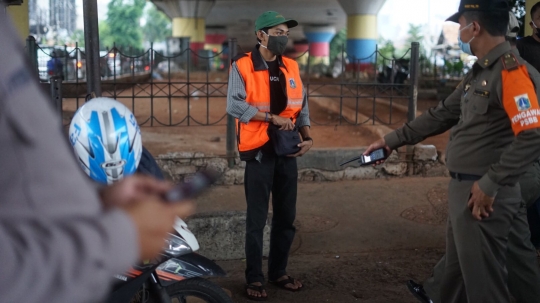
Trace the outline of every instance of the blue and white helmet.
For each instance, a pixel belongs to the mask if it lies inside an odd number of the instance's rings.
[[[71,122],[69,130],[69,139],[82,168],[91,178],[101,183],[110,184],[128,175],[135,173],[141,159],[142,147],[140,129],[132,112],[121,103],[113,99],[101,97],[90,100],[77,110]]]

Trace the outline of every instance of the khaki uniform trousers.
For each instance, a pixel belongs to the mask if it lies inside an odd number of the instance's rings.
[[[539,162],[535,162],[520,179],[521,193],[523,202],[520,206],[519,210],[514,219],[508,238],[506,258],[506,264],[508,275],[508,288],[512,296],[516,299],[517,303],[540,303],[540,271],[538,262],[534,251],[535,249],[530,240],[530,233],[527,220],[527,210],[537,199],[540,194],[540,166]],[[446,258],[444,255],[434,268],[433,275],[424,281],[423,286],[428,295],[434,303],[441,303],[440,288],[442,279],[445,271]]]
[[[521,302],[540,302],[538,291],[540,277],[534,249],[530,243],[530,236],[526,219],[526,211],[524,203],[522,203],[518,185],[514,187],[504,187],[499,190],[493,205],[494,211],[488,218],[478,221],[473,218],[467,204],[474,181],[460,181],[452,179],[449,185],[449,217],[447,225],[447,237],[446,258],[436,266],[434,274],[435,279],[426,282],[424,287],[434,302],[451,303],[464,302],[475,303],[510,302],[509,287],[513,295]],[[440,284],[439,289],[440,296],[436,296],[436,284]],[[507,267],[512,269],[507,273]]]

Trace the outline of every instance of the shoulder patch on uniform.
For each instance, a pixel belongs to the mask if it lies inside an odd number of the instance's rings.
[[[523,131],[531,129],[540,129],[540,108],[535,88],[531,80],[525,64],[521,64],[514,70],[502,70],[501,74],[502,78],[502,101],[504,108],[507,113],[510,120],[513,131],[516,136]]]
[[[505,53],[501,58],[503,65],[504,69],[507,70],[516,70],[519,66],[520,65],[519,62],[513,53]]]
[[[242,53],[237,55],[231,60],[234,62],[244,57],[245,57],[249,56],[245,53]]]

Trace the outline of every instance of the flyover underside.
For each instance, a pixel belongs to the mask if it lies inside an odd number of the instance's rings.
[[[374,53],[378,39],[377,22],[377,14],[386,0],[275,0],[270,2],[263,0],[202,0],[198,1],[184,0],[151,0],[157,6],[175,22],[173,28],[173,36],[178,37],[182,35],[190,37],[192,41],[199,42],[203,41],[204,29],[224,29],[228,38],[236,38],[240,47],[247,51],[256,43],[254,31],[254,21],[263,12],[269,10],[278,11],[287,18],[294,18],[299,22],[299,26],[292,29],[290,37],[291,42],[290,49],[294,48],[292,42],[308,39],[313,56],[328,56],[328,45],[335,33],[346,26],[348,30],[347,41],[347,52],[350,58],[366,58]],[[191,25],[197,24],[196,30]],[[200,20],[192,21],[202,18],[203,26]]]

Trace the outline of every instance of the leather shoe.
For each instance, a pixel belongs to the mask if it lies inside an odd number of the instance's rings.
[[[422,285],[417,283],[412,280],[407,281],[407,286],[409,290],[420,302],[425,303],[433,303],[433,302],[429,297],[425,291]]]

